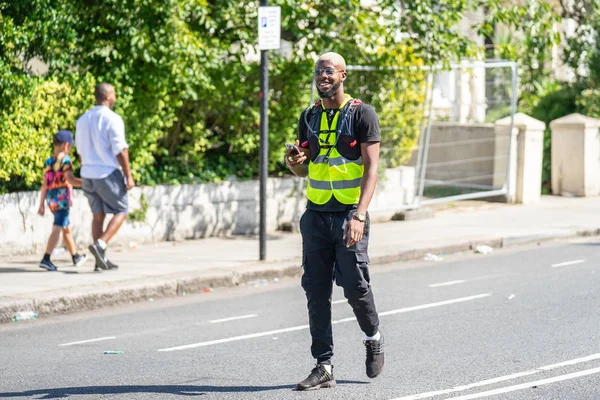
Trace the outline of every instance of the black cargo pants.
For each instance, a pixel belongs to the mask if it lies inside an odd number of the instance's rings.
[[[310,331],[312,339],[311,353],[318,363],[328,364],[333,355],[333,345],[331,303],[333,281],[343,289],[345,296],[352,308],[362,331],[368,336],[373,336],[378,332],[379,320],[371,288],[368,267],[368,243],[370,224],[368,216],[364,228],[363,236],[360,242],[348,248],[343,238],[344,226],[351,218],[356,209],[352,208],[341,212],[324,212],[307,209],[300,220],[300,227],[303,243],[303,268],[302,285],[307,296]]]

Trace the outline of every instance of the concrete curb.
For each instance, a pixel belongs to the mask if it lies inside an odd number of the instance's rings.
[[[63,293],[50,292],[37,294],[26,298],[11,298],[4,300],[0,299],[0,323],[10,322],[17,311],[36,311],[39,316],[56,315],[90,310],[135,302],[145,301],[150,298],[174,297],[186,293],[198,293],[210,288],[233,287],[252,280],[301,276],[302,271],[300,256],[298,258],[274,262],[249,264],[240,271],[226,270],[218,273],[178,274],[149,279],[143,283],[122,282],[106,287],[95,287],[87,291]],[[399,251],[395,253],[378,256],[371,256],[371,263],[380,264],[421,259],[428,253],[439,254],[450,254],[474,250],[479,244],[497,248],[503,248],[539,242],[578,237],[600,236],[600,229],[588,229],[586,230],[563,230],[549,233],[495,238],[478,241],[460,241],[445,245]],[[107,286],[106,282],[99,286]]]

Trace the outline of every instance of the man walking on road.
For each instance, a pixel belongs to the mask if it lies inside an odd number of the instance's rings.
[[[122,118],[112,110],[116,101],[116,93],[113,85],[102,83],[95,87],[96,105],[79,118],[76,125],[76,144],[77,150],[81,157],[81,176],[83,180],[82,188],[88,200],[93,214],[92,233],[94,243],[88,247],[96,260],[96,272],[101,269],[117,270],[118,266],[109,261],[105,254],[108,243],[117,232],[128,216],[128,197],[127,192],[135,185],[130,169],[128,147],[125,137],[124,123]],[[104,223],[106,214],[114,214],[105,230]]]
[[[331,303],[333,279],[341,287],[356,316],[359,326],[366,336],[366,373],[369,378],[378,377],[384,365],[383,336],[379,331],[379,320],[370,283],[368,267],[368,242],[370,223],[367,211],[376,187],[380,142],[379,121],[372,107],[345,94],[343,84],[347,76],[344,58],[336,53],[325,53],[317,61],[314,73],[315,85],[322,100],[302,112],[299,123],[299,141],[286,152],[286,164],[296,176],[308,176],[307,209],[299,222],[303,243],[303,268],[302,285],[307,295],[310,331],[312,339],[311,353],[318,363],[308,377],[297,385],[297,390],[308,390],[336,386],[332,365],[333,349]]]

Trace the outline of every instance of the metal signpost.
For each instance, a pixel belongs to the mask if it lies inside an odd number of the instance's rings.
[[[259,248],[260,260],[266,260],[266,190],[268,167],[268,53],[268,49],[280,49],[281,15],[280,7],[268,7],[268,0],[261,0],[258,10],[258,48],[261,52],[260,79],[260,162],[259,170],[260,186]]]

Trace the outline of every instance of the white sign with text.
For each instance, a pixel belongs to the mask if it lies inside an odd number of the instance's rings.
[[[261,50],[280,49],[281,18],[281,8],[278,6],[274,6],[270,7],[258,7],[258,49]]]

